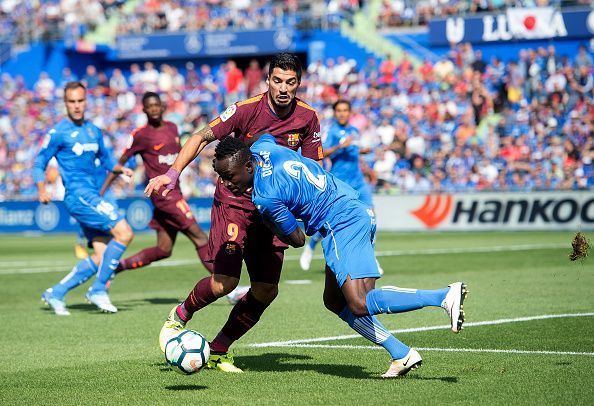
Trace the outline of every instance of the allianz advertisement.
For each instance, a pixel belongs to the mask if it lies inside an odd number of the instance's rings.
[[[57,201],[45,205],[32,201],[9,201],[0,203],[0,233],[27,232],[41,232],[45,233],[64,232],[73,232],[78,230],[76,221],[70,217],[63,202]],[[150,230],[148,225],[152,217],[153,207],[149,199],[142,198],[118,199],[119,210],[134,230],[138,232]],[[196,219],[201,226],[206,229],[210,229],[210,211],[213,199],[207,198],[195,198],[187,201]]]
[[[594,192],[546,192],[524,193],[486,193],[413,195],[393,196],[375,196],[374,201],[377,215],[378,229],[394,231],[422,231],[433,230],[439,231],[534,230],[594,230]]]
[[[487,14],[465,18],[457,16],[441,19],[437,19],[429,21],[429,43],[433,46],[442,46],[464,42],[479,43],[555,39],[588,39],[593,37],[594,31],[594,10],[590,9],[566,11],[560,11],[550,7],[541,7],[537,8],[508,8],[505,13],[497,14]]]

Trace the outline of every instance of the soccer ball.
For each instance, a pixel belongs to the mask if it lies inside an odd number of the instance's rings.
[[[210,356],[210,348],[206,339],[198,332],[191,330],[185,330],[167,341],[165,348],[165,357],[166,361],[171,367],[175,371],[181,374],[189,375],[200,371],[206,364]]]

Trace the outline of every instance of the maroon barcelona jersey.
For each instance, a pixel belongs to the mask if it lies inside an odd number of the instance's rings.
[[[322,145],[319,134],[320,130],[320,124],[315,110],[304,102],[296,98],[291,112],[283,118],[279,118],[269,106],[267,92],[249,99],[233,104],[218,117],[209,124],[216,138],[220,139],[232,134],[236,137],[244,140],[261,133],[271,133],[278,144],[296,151],[300,148],[303,156],[316,160],[323,159]],[[249,193],[237,197],[225,187],[219,179],[215,193],[215,199],[228,205],[241,207],[250,210],[255,210]]]
[[[174,162],[181,148],[178,133],[177,127],[174,123],[167,121],[163,121],[163,125],[158,128],[153,127],[148,124],[134,130],[131,135],[131,138],[123,154],[128,159],[136,154],[140,154],[144,163],[147,178],[153,178],[166,173]],[[167,196],[169,198],[181,198],[181,191],[178,184]],[[156,207],[160,206],[160,200],[165,199],[159,194],[152,194],[151,199]]]

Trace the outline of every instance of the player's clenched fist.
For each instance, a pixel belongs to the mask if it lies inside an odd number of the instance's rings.
[[[42,191],[40,191],[39,194],[38,199],[40,203],[44,204],[48,204],[51,200],[51,198],[49,194],[44,190]]]
[[[170,168],[167,173],[156,177],[151,179],[150,180],[144,192],[146,196],[150,197],[154,193],[158,193],[161,188],[164,187],[162,194],[162,196],[166,196],[171,190],[175,188],[179,176],[179,172],[172,168]]]

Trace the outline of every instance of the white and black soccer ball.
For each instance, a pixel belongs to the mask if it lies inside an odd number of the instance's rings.
[[[173,370],[181,374],[189,375],[199,372],[206,364],[210,356],[210,348],[206,339],[198,332],[191,330],[185,330],[168,340],[165,347],[165,357],[166,361]]]

